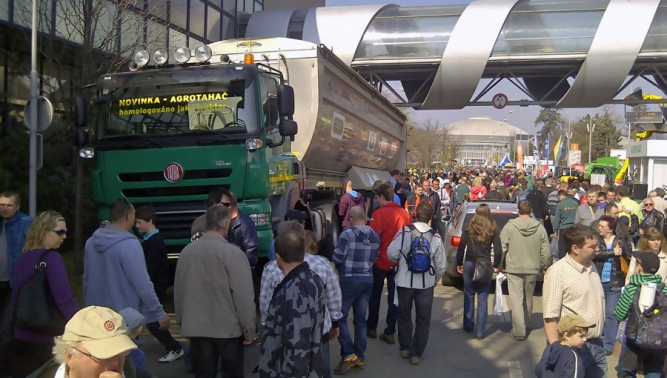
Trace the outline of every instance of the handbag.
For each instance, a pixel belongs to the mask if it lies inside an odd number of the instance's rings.
[[[472,248],[474,254],[475,266],[472,280],[474,284],[489,285],[492,279],[493,274],[493,270],[490,260],[485,260],[477,258],[474,246]],[[473,239],[474,238],[470,237],[469,240],[472,245]],[[466,248],[466,254],[467,252],[467,246]],[[464,261],[465,259],[465,253],[464,255]]]
[[[67,320],[56,304],[51,291],[45,273],[46,266],[45,258],[51,250],[45,250],[42,254],[35,268],[34,274],[19,289],[14,310],[14,317],[15,325],[21,329],[54,336],[62,335],[64,331]]]

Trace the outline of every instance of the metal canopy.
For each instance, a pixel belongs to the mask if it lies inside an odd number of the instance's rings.
[[[379,90],[386,89],[394,94],[396,105],[426,109],[458,109],[468,106],[489,106],[497,84],[507,81],[520,90],[521,96],[508,99],[507,105],[538,105],[546,107],[595,107],[608,104],[658,103],[662,100],[628,99],[620,98],[620,93],[641,77],[656,87],[655,92],[667,92],[667,0],[607,0],[534,2],[514,0],[477,0],[468,5],[424,7],[373,6],[314,8],[308,11],[301,39],[328,46]],[[247,32],[249,36],[258,36],[253,30],[253,17],[262,18],[262,35],[284,37],[286,14],[275,13],[279,28],[267,28],[266,23],[276,11],[262,11],[251,16]],[[479,82],[485,79],[486,85],[479,89]]]

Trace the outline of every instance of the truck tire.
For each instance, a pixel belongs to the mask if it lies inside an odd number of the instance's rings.
[[[442,285],[445,286],[461,286],[463,282],[462,278],[458,277],[452,277],[447,274],[444,274],[441,280]]]
[[[327,203],[317,207],[325,212],[327,220],[327,236],[322,241],[319,246],[319,254],[330,260],[332,258],[336,243],[341,231],[337,213],[338,209],[338,202],[334,203]]]

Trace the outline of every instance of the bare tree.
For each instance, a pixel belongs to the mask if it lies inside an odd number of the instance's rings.
[[[84,195],[84,188],[89,188],[90,184],[84,172],[84,162],[78,156],[77,147],[74,143],[73,104],[84,86],[95,83],[101,75],[126,69],[134,52],[143,49],[152,50],[167,47],[168,26],[167,22],[168,0],[121,0],[117,1],[99,0],[61,0],[57,2],[41,0],[38,5],[38,24],[40,32],[47,36],[40,38],[39,57],[41,92],[51,100],[57,113],[48,136],[48,149],[65,151],[60,158],[67,171],[63,172],[61,185],[74,188],[74,210],[70,211],[71,205],[60,211],[66,216],[74,216],[74,228],[75,272],[80,272],[83,266],[83,235],[84,213],[89,217],[85,221],[94,223],[94,204],[88,195]],[[30,1],[14,1],[14,19],[17,24],[30,27],[32,10]],[[17,66],[24,57],[16,53],[11,59]],[[29,74],[27,70],[21,70],[17,75],[24,75],[26,81]],[[29,32],[25,32],[26,43],[30,43]],[[91,133],[94,121],[87,128]],[[65,202],[71,204],[72,197]]]

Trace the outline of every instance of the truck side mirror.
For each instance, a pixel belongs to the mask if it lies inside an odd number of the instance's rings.
[[[286,120],[282,119],[280,124],[279,127],[279,132],[282,137],[289,137],[292,141],[294,140],[294,136],[297,134],[298,130],[298,126],[296,122],[292,120]]]
[[[85,98],[81,96],[77,96],[76,100],[75,109],[75,125],[78,127],[85,127],[87,122],[87,102]]]
[[[294,91],[292,87],[288,85],[281,84],[278,89],[278,109],[281,117],[285,117],[290,118],[294,114],[295,108],[295,104]]]
[[[292,141],[294,141],[294,138],[298,131],[298,126],[295,121],[286,119],[281,119],[279,127],[279,133],[282,139],[278,142],[274,142],[270,139],[267,139],[267,147],[272,148],[280,146],[285,142],[286,138],[288,138]]]

